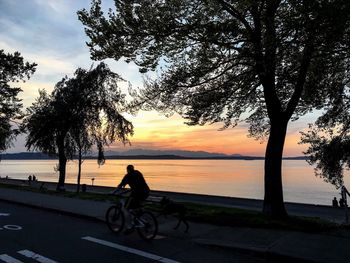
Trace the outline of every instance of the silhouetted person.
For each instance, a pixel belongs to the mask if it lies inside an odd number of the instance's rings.
[[[132,230],[131,222],[131,218],[130,214],[128,210],[135,209],[140,207],[142,203],[149,195],[150,190],[141,172],[135,170],[133,165],[127,165],[127,173],[122,180],[114,192],[119,190],[127,185],[130,187],[131,193],[126,202],[125,207],[126,224],[127,222],[125,233],[130,233]]]
[[[126,205],[127,209],[132,209],[139,208],[141,204],[149,195],[150,190],[142,174],[142,173],[137,170],[135,170],[133,165],[128,165],[127,168],[127,173],[122,180],[118,187],[118,189],[123,188],[128,184],[131,190],[131,194]]]
[[[338,201],[336,197],[334,197],[334,199],[332,201],[332,206],[334,207],[338,207]]]
[[[30,174],[28,177],[28,183],[31,184],[32,178],[32,176]]]
[[[339,201],[339,205],[341,208],[345,207],[345,203],[343,198],[340,198]]]
[[[35,175],[33,175],[33,180],[34,182],[38,180],[37,179]]]

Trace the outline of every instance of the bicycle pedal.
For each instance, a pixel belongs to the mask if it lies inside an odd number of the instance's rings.
[[[140,223],[138,223],[133,226],[136,228],[144,227],[144,225]]]

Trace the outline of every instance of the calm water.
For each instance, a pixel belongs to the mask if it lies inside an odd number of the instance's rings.
[[[248,161],[244,160],[107,160],[105,165],[98,167],[96,160],[87,160],[83,163],[82,178],[82,183],[91,184],[94,177],[94,185],[115,186],[119,183],[125,172],[126,165],[132,164],[143,173],[151,189],[179,192],[195,193],[226,196],[263,199],[263,160]],[[316,204],[330,204],[333,197],[340,195],[335,187],[314,176],[313,168],[304,161],[296,160],[285,160],[283,170],[283,180],[285,201]],[[51,160],[2,160],[0,164],[0,177],[7,176],[18,179],[26,179],[29,174],[35,174],[39,180],[57,182],[59,174],[53,170],[58,162]],[[76,183],[77,171],[77,162],[69,162],[67,168],[67,175],[66,182]],[[350,188],[349,172],[345,177],[347,187]]]

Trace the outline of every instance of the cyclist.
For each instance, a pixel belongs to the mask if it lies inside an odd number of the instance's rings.
[[[131,193],[126,202],[124,211],[125,215],[126,223],[126,227],[125,234],[129,233],[133,231],[133,227],[131,221],[131,217],[130,210],[136,209],[141,207],[142,203],[149,195],[150,189],[147,184],[141,172],[135,170],[133,165],[128,165],[126,169],[128,173],[124,177],[121,182],[113,193],[114,193],[125,187],[127,184],[130,187]]]

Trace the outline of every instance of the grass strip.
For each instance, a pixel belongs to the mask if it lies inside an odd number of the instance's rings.
[[[200,204],[187,202],[181,203],[187,208],[187,218],[191,221],[201,223],[206,223],[215,225],[237,227],[241,227],[264,228],[271,229],[288,230],[306,232],[323,232],[339,228],[339,225],[322,219],[310,217],[290,216],[282,219],[278,219],[267,216],[260,212],[242,209]],[[87,192],[78,194],[75,192],[60,192],[45,189],[41,190],[37,187],[30,186],[26,184],[10,184],[0,183],[0,187],[28,191],[45,194],[68,197],[69,198],[77,198],[85,200],[89,200],[105,202],[116,202],[118,197],[100,193]],[[159,204],[147,204],[145,207],[157,213],[161,213],[161,208]]]

